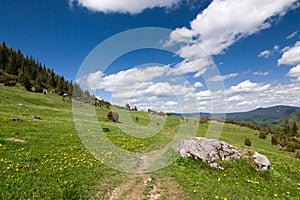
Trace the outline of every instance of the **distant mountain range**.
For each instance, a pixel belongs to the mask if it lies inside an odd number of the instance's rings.
[[[265,108],[260,108],[250,111],[246,112],[226,113],[226,119],[242,121],[250,122],[256,124],[265,126],[269,126],[273,124],[275,125],[277,124],[282,125],[285,119],[289,119],[293,118],[295,120],[299,122],[300,120],[300,108],[298,107],[286,106],[278,105],[280,106],[276,106]],[[184,114],[172,113],[173,115],[180,116],[202,117],[206,116],[211,118],[212,114],[208,113],[186,113]],[[219,119],[220,117],[218,116],[225,116],[222,114],[215,114],[214,113],[213,118]]]

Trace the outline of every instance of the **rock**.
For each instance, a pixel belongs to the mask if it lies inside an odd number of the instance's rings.
[[[107,115],[107,119],[108,121],[119,122],[119,114],[116,112],[114,112],[110,111]]]
[[[183,158],[188,157],[194,158],[196,160],[200,160],[207,163],[212,167],[224,170],[224,168],[219,165],[216,161],[220,160],[223,161],[228,161],[240,159],[241,155],[238,150],[239,149],[225,142],[214,139],[199,138],[195,138],[193,139],[183,140],[178,144],[174,147],[176,151],[178,151]]]
[[[256,152],[255,152],[253,156],[254,162],[256,164],[256,168],[259,172],[260,171],[264,172],[268,170],[270,166],[270,162],[267,157]]]
[[[181,157],[185,158],[188,157],[208,163],[211,167],[223,170],[225,169],[217,163],[218,160],[225,161],[233,161],[239,159],[243,157],[246,159],[253,159],[257,170],[263,172],[267,171],[270,166],[270,162],[267,157],[256,152],[251,150],[247,150],[239,149],[225,142],[214,139],[199,138],[195,138],[191,139],[183,140],[173,148],[180,153]]]
[[[33,119],[36,119],[41,120],[41,117],[39,116],[32,116]]]
[[[24,104],[20,103],[19,105],[18,103],[18,106],[23,107],[28,107]]]
[[[4,141],[11,142],[21,143],[25,143],[25,140],[14,138],[8,138],[4,139]]]

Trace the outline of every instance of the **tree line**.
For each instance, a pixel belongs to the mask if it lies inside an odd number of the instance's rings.
[[[296,121],[295,121],[291,119],[286,119],[284,125],[285,126],[278,126],[274,129],[269,128],[262,126],[246,122],[234,120],[223,120],[223,122],[237,125],[250,128],[251,129],[259,131],[259,133],[258,137],[262,139],[266,139],[268,135],[271,135],[271,144],[273,145],[277,145],[283,150],[285,150],[291,152],[295,152],[296,149],[300,150],[300,135],[298,132],[298,127]]]
[[[6,86],[14,86],[17,84],[21,84],[27,91],[45,93],[51,92],[56,93],[60,95],[66,95],[91,104],[102,107],[103,106],[108,108],[110,107],[110,103],[106,101],[97,99],[94,95],[92,95],[87,91],[82,90],[80,86],[77,83],[73,84],[72,81],[65,80],[64,76],[57,75],[52,69],[48,68],[40,62],[31,56],[24,56],[20,49],[16,50],[9,48],[4,42],[0,44],[0,82]]]
[[[36,60],[31,56],[24,56],[20,49],[16,51],[9,47],[3,42],[0,46],[0,82],[7,86],[14,86],[18,83],[21,83],[27,91],[42,92],[46,90],[52,91],[61,95],[65,93],[72,95],[73,85],[71,81],[65,80],[64,76],[60,76],[54,73],[54,71],[48,68],[37,60]]]

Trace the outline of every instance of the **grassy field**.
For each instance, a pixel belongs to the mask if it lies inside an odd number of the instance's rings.
[[[83,144],[77,132],[72,113],[72,101],[67,99],[63,101],[62,97],[52,94],[47,95],[27,92],[22,87],[5,87],[0,84],[0,167],[1,171],[0,182],[0,199],[135,199],[150,199],[149,195],[156,187],[156,193],[161,194],[160,199],[299,199],[300,193],[300,161],[294,158],[294,153],[283,152],[271,145],[270,138],[263,140],[257,137],[258,132],[247,128],[229,124],[225,125],[220,138],[238,147],[252,149],[264,154],[271,160],[272,168],[266,173],[257,172],[249,161],[243,159],[234,163],[221,163],[227,170],[221,171],[210,168],[207,164],[194,161],[190,159],[178,159],[167,167],[147,174],[134,174],[117,171],[106,166],[105,161],[97,160]],[[120,114],[121,125],[105,121],[108,110],[97,107],[96,112],[97,120],[103,129],[106,137],[119,148],[133,152],[147,152],[164,147],[169,142],[173,140],[177,133],[181,119],[177,117],[167,117],[164,124],[154,123],[161,128],[159,133],[147,138],[147,129],[137,129],[137,133],[141,132],[146,137],[135,137],[117,126],[127,126]],[[147,113],[133,111],[130,116],[137,126],[146,127],[151,121],[151,116]],[[197,130],[197,136],[206,136],[208,124],[201,124]],[[252,142],[252,147],[244,147],[244,138],[250,138]],[[24,143],[6,141],[7,138],[15,138],[24,140]],[[106,151],[103,157],[110,159],[115,156]],[[146,185],[142,182],[151,178],[151,184]],[[86,129],[86,135],[93,134],[92,130]],[[197,124],[195,119],[189,119],[189,123]],[[41,116],[40,120],[31,118],[33,116]],[[117,192],[116,198],[111,197]],[[86,105],[81,105],[83,111]]]

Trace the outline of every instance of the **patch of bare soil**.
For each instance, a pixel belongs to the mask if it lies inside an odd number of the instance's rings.
[[[132,178],[121,183],[116,189],[110,190],[102,197],[95,197],[94,200],[152,200],[161,200],[165,199],[172,200],[182,200],[183,198],[182,192],[176,187],[176,183],[169,177],[161,179],[153,179],[147,174],[134,174]]]

